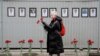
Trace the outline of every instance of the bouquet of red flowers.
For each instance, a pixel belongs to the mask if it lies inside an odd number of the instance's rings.
[[[29,46],[29,56],[31,56],[32,46],[33,40],[31,39],[28,40]]]
[[[25,42],[25,40],[21,40],[20,39],[19,44],[21,43],[24,44]]]
[[[28,43],[33,43],[33,41],[34,40],[30,39],[29,38]]]
[[[40,46],[41,54],[42,52],[42,43],[45,41],[42,39],[39,40]]]
[[[93,40],[89,39],[87,42],[90,47],[94,42]]]
[[[9,45],[11,42],[11,40],[6,40],[5,42],[7,51],[9,51]]]
[[[18,42],[20,45],[21,55],[19,56],[22,56],[22,51],[23,45],[25,42],[25,40],[21,40]]]
[[[41,40],[38,41],[41,43],[43,43],[45,41],[41,39]]]
[[[7,55],[8,56],[10,51],[9,45],[11,42],[11,40],[5,40],[6,47],[6,51]]]
[[[72,42],[71,40],[71,44],[73,44],[75,49],[75,52],[77,52],[77,45],[78,41],[75,37]]]
[[[91,47],[94,42],[94,41],[90,39],[87,41],[88,47],[88,55],[89,55]]]
[[[12,42],[10,40],[6,40],[5,43],[8,44]]]
[[[76,45],[78,42],[78,40],[74,38],[72,42],[70,43]]]
[[[43,21],[44,17],[41,17],[38,21],[37,19],[37,24],[38,24]]]

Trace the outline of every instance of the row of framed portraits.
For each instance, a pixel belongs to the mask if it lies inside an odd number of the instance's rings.
[[[97,8],[81,8],[81,17],[97,17]],[[50,17],[50,12],[53,11],[57,11],[57,8],[41,8],[41,16],[44,17]],[[15,7],[8,7],[7,10],[7,16],[10,17],[15,17],[16,15],[15,11]],[[21,17],[25,17],[26,15],[26,8],[25,7],[22,7],[18,8],[18,16]],[[29,8],[29,17],[37,17],[37,8]],[[69,9],[67,8],[61,8],[61,17],[69,17]],[[72,8],[72,17],[79,17],[80,15],[80,8]]]

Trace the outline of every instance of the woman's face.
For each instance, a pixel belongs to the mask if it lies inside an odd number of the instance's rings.
[[[51,15],[52,20],[55,20],[56,19],[56,15]]]

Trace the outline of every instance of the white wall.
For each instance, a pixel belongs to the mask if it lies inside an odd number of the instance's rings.
[[[2,0],[5,1],[99,1],[97,0]]]
[[[99,23],[99,40],[98,38],[99,41],[98,42],[100,43],[100,9],[99,11],[99,19],[98,17],[99,21],[98,19]],[[100,0],[99,1],[99,10],[100,8]],[[100,45],[99,43],[99,47],[100,49]]]
[[[60,12],[61,8],[65,7],[69,8],[69,17],[67,18],[63,18],[64,24],[66,27],[67,29],[68,27],[68,34],[65,35],[63,39],[64,45],[65,48],[69,48],[73,47],[70,43],[70,42],[73,38],[77,38],[79,41],[78,47],[83,47],[83,48],[87,47],[87,42],[86,44],[87,39],[91,38],[92,39],[96,42],[95,43],[93,46],[95,48],[97,48],[98,32],[98,18],[100,17],[94,18],[81,18],[81,13],[79,18],[72,18],[72,11],[71,13],[72,9],[72,8],[76,7],[80,8],[87,7],[85,8],[97,7],[98,13],[99,11],[99,3],[98,1],[92,2],[22,2],[24,3],[20,2],[11,2],[7,1],[9,2],[4,2],[3,5],[3,19],[4,25],[3,30],[4,28],[3,33],[4,33],[3,36],[4,40],[9,39],[10,39],[14,42],[11,45],[11,47],[19,47],[17,41],[21,39],[25,39],[26,40],[30,38],[33,38],[34,39],[34,43],[33,48],[38,47],[39,47],[39,45],[38,41],[41,37],[45,39],[46,39],[46,34],[44,30],[43,29],[42,25],[40,24],[37,25],[36,22],[40,17],[41,15],[41,8],[45,7],[47,8],[51,8],[56,7],[58,12],[59,12],[59,16],[60,14]],[[15,7],[16,9],[16,17],[7,17],[7,7]],[[31,7],[36,7],[38,12],[36,13],[38,14],[37,18],[29,18],[29,8]],[[26,17],[18,17],[18,8],[21,7],[25,7],[27,12],[26,13]],[[45,21],[49,23],[50,22],[50,18],[46,18]],[[44,47],[46,47],[46,43],[44,43]],[[29,46],[26,43],[25,47]],[[99,17],[99,12],[98,15]]]
[[[1,9],[0,10],[0,37],[1,39]],[[0,48],[1,46],[1,42],[2,44],[1,40],[0,38]],[[1,1],[0,0],[0,5],[1,5]],[[1,8],[1,6],[0,7]]]

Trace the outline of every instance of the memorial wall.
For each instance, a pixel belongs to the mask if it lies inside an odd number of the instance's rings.
[[[69,0],[64,0],[60,1],[56,0],[49,0],[51,1],[45,0],[37,0],[39,1],[32,0],[26,1],[28,0],[23,1],[15,0],[4,0],[1,6],[1,0],[0,3],[0,15],[2,14],[2,16],[0,16],[0,43],[0,47],[2,47],[2,42],[3,44],[3,47],[5,47],[5,45],[4,41],[8,39],[12,41],[11,45],[9,46],[12,48],[18,48],[19,46],[18,41],[22,39],[24,39],[26,40],[26,44],[24,46],[26,49],[28,46],[27,40],[30,38],[32,38],[34,42],[33,44],[33,48],[39,48],[40,46],[39,39],[41,39],[41,38],[45,40],[44,44],[43,42],[43,47],[46,48],[46,41],[47,37],[46,36],[47,32],[43,29],[43,27],[41,23],[37,24],[37,21],[43,16],[45,17],[44,20],[46,22],[49,24],[51,19],[50,16],[50,11],[55,10],[59,13],[57,14],[62,17],[66,30],[68,31],[66,35],[64,37],[63,35],[63,40],[64,48],[73,48],[73,45],[71,45],[71,42],[75,37],[78,41],[78,47],[81,48],[87,48],[87,40],[90,39],[94,40],[94,46],[93,44],[92,48],[97,48],[98,46],[98,38],[100,42],[99,35],[100,34],[99,31],[100,31],[99,28],[100,28],[99,23],[99,15],[100,8],[99,1],[97,0],[96,1],[92,0],[87,0],[89,1],[83,0]],[[1,13],[1,9],[3,10]],[[3,23],[2,25],[1,23],[2,21]],[[3,42],[1,41],[3,40]],[[4,20],[1,20],[2,19]]]

